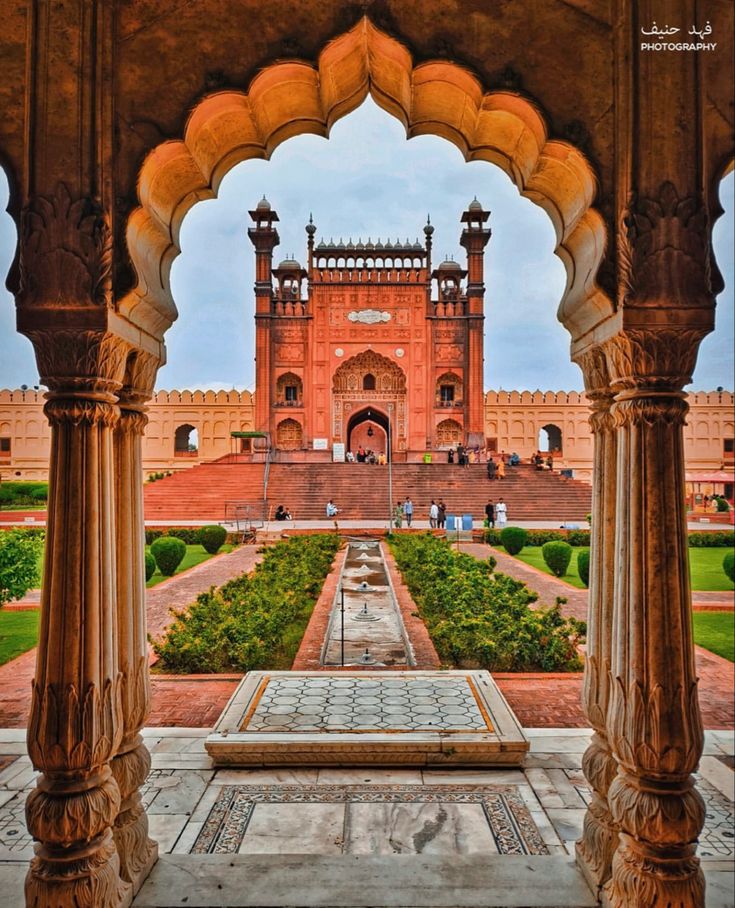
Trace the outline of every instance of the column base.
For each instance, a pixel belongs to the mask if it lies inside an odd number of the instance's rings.
[[[150,846],[143,863],[131,874],[132,896],[137,895],[146,879],[157,862],[159,856],[158,843],[149,839]]]

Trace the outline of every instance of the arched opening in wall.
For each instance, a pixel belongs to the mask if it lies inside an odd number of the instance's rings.
[[[302,405],[303,401],[303,383],[301,378],[293,372],[287,372],[280,375],[277,380],[276,387],[276,402],[277,406],[297,407]]]
[[[562,439],[562,430],[557,426],[553,424],[548,424],[539,429],[538,440],[538,448],[539,452],[555,455],[561,455],[563,450]]]
[[[279,450],[286,451],[300,450],[303,446],[303,429],[301,423],[291,417],[278,422],[276,430],[276,446]]]
[[[435,398],[437,406],[444,408],[458,407],[463,405],[463,385],[461,377],[455,373],[449,372],[443,374],[437,379]]]
[[[373,453],[376,457],[382,453],[390,460],[391,451],[390,437],[392,442],[391,429],[388,415],[373,407],[367,407],[351,415],[348,421],[346,436],[346,450],[351,452],[357,458],[358,452]]]
[[[435,434],[436,440],[436,448],[443,449],[456,448],[458,444],[462,443],[464,438],[462,427],[459,422],[453,419],[445,419],[438,423]]]
[[[198,429],[190,424],[184,424],[176,428],[174,436],[174,457],[195,457],[198,455],[199,443]]]
[[[370,373],[368,373],[363,376],[362,385],[362,389],[366,391],[372,391],[376,390],[376,379],[374,375]]]

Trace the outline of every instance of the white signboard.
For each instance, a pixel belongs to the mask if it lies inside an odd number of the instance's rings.
[[[328,450],[328,438],[313,438],[313,450]]]
[[[332,448],[333,458],[333,462],[345,462],[345,447],[344,443],[334,443]]]

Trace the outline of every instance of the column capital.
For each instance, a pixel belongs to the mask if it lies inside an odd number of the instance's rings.
[[[709,331],[706,327],[697,325],[668,328],[655,327],[647,329],[643,327],[626,328],[607,340],[604,345],[607,366],[610,377],[610,385],[618,400],[635,397],[648,397],[657,395],[676,396],[691,380],[696,361],[699,344]]]

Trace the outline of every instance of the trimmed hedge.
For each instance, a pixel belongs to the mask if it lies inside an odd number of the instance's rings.
[[[555,576],[561,578],[566,574],[572,557],[572,547],[569,543],[562,541],[551,541],[544,544],[541,549],[544,560],[546,564]]]
[[[145,537],[146,545],[150,546],[155,540],[164,536],[169,536],[181,539],[187,545],[195,545],[202,544],[200,536],[200,528],[173,527],[171,528],[147,528],[145,531]],[[225,541],[234,545],[239,544],[242,534],[232,533],[226,534]]]
[[[590,530],[528,530],[528,537],[525,545],[532,546],[541,546],[550,541],[564,541],[575,547],[589,547],[591,542]],[[690,547],[716,547],[735,546],[735,530],[724,530],[720,531],[690,531],[688,538]],[[487,544],[495,546],[502,546],[501,531],[489,529],[484,532],[484,540]]]
[[[171,536],[165,536],[154,540],[150,547],[150,550],[161,573],[165,576],[173,576],[174,573],[186,554],[186,545],[181,539]]]
[[[529,607],[538,597],[525,584],[494,570],[492,559],[483,562],[467,554],[455,552],[445,540],[425,533],[418,535],[394,534],[388,539],[397,564],[442,660],[447,666],[461,668],[484,668],[496,671],[577,671],[582,667],[576,647],[584,639],[586,623],[561,615],[561,606],[566,600],[558,598],[555,606],[547,609]]]
[[[585,587],[589,587],[590,552],[589,550],[583,550],[578,553],[577,560],[577,569],[579,576]]]
[[[519,554],[527,543],[528,538],[528,534],[527,530],[517,527],[505,527],[500,534],[500,539],[501,543],[510,556]]]
[[[152,578],[156,571],[156,561],[153,555],[149,551],[145,551],[145,579],[147,583]]]
[[[198,535],[199,542],[210,555],[216,554],[225,542],[227,537],[227,531],[223,526],[217,525],[208,525],[200,528]]]
[[[18,509],[26,506],[35,507],[48,500],[48,482],[34,481],[3,481],[0,485],[0,507],[4,507]]]
[[[735,555],[732,551],[727,553],[724,557],[722,565],[724,572],[732,582],[735,582]]]
[[[298,650],[306,626],[340,544],[337,535],[318,534],[291,538],[266,549],[264,558],[251,575],[244,574],[220,587],[199,595],[195,603],[179,613],[163,639],[151,642],[160,659],[159,668],[176,673],[245,672],[258,669],[289,669]]]

